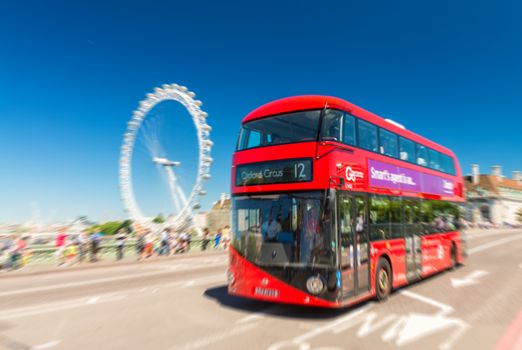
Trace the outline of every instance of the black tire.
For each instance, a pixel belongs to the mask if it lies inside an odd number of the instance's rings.
[[[392,289],[392,272],[390,264],[387,259],[381,258],[378,263],[376,271],[375,280],[375,287],[377,299],[381,302],[386,300],[390,294]]]

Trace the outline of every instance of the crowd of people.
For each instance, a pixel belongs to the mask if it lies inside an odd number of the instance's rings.
[[[0,243],[0,270],[5,269],[15,269],[20,268],[26,265],[31,255],[31,251],[27,247],[26,237],[20,237],[13,235],[3,239]]]
[[[126,250],[129,246],[128,241],[130,237],[135,237],[133,242],[138,262],[154,256],[170,256],[185,253],[189,251],[193,240],[192,235],[185,231],[177,231],[171,228],[166,228],[159,232],[154,232],[149,229],[139,229],[134,232],[126,228],[119,229],[114,236],[110,239],[99,230],[85,230],[79,233],[68,234],[67,228],[61,228],[54,237],[54,258],[58,266],[69,266],[79,264],[87,261],[96,262],[101,259],[102,242],[110,240],[116,251],[116,260],[124,259]],[[27,237],[13,235],[0,240],[0,270],[11,270],[23,268],[30,260],[33,253],[27,243]],[[223,229],[219,229],[213,235],[207,227],[202,231],[202,236],[196,239],[201,241],[201,250],[216,249],[227,249],[230,241],[230,227],[226,225]]]

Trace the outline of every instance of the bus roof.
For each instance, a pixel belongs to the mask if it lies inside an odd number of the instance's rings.
[[[388,130],[446,154],[456,158],[452,151],[432,141],[412,132],[387,121],[383,118],[340,98],[336,97],[319,95],[303,95],[284,98],[273,101],[263,105],[250,112],[242,121],[243,124],[251,121],[268,117],[279,114],[302,110],[319,109],[327,107],[345,110],[358,117]]]

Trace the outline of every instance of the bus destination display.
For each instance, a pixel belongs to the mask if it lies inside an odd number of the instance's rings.
[[[312,180],[312,163],[311,159],[292,159],[293,160],[270,161],[272,162],[257,163],[237,166],[236,171],[236,186],[242,186],[268,184],[288,183],[297,182],[306,182]]]

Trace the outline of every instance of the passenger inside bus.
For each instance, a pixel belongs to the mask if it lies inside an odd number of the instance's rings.
[[[312,203],[306,203],[303,226],[302,230],[300,259],[302,263],[309,263],[314,261],[320,254],[320,250],[322,246],[322,239],[319,228],[319,219],[317,207]]]
[[[270,144],[279,144],[284,143],[283,138],[282,140],[281,136],[276,133],[274,133],[270,135],[269,145]]]

